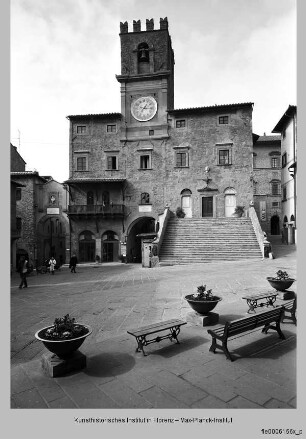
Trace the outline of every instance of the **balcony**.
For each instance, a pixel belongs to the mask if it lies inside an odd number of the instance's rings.
[[[124,204],[110,204],[108,205],[68,205],[68,216],[76,216],[74,215],[82,216],[88,216],[97,215],[103,217],[120,217],[120,218],[124,217]]]

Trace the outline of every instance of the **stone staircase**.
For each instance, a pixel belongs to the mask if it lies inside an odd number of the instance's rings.
[[[214,261],[227,261],[253,259],[261,259],[262,255],[250,218],[186,218],[180,219],[175,217],[171,217],[168,222],[166,231],[159,254],[160,265],[170,265],[213,262]]]

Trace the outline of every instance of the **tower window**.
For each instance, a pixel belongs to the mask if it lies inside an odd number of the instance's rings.
[[[110,133],[115,133],[116,131],[116,124],[110,124],[108,125],[107,126],[107,132]]]
[[[232,164],[231,162],[230,151],[227,149],[221,149],[223,150],[219,150],[219,159],[218,164],[221,165],[228,165]]]
[[[150,155],[141,155],[140,158],[140,169],[151,169],[151,164]]]
[[[21,188],[16,188],[16,201],[22,200],[21,199]]]
[[[186,152],[176,152],[176,166],[179,167],[187,167],[188,165],[188,153]]]
[[[276,182],[273,182],[271,185],[271,189],[272,195],[277,196],[275,195],[280,195],[280,183]]]
[[[282,167],[285,167],[287,163],[287,153],[284,153],[282,156]]]
[[[280,165],[280,161],[279,157],[272,157],[271,160],[271,167],[274,168],[278,168]]]
[[[150,197],[148,193],[142,193],[141,196],[141,204],[149,204],[150,202]]]
[[[77,171],[86,171],[87,169],[87,158],[85,157],[78,157],[77,160]]]
[[[183,120],[176,120],[176,128],[181,128],[186,127],[186,120],[182,119]]]
[[[78,126],[77,127],[77,134],[85,134],[86,132],[86,126],[82,125]]]
[[[220,126],[222,124],[228,124],[229,122],[229,117],[227,116],[219,116],[219,122]]]
[[[116,156],[108,156],[107,159],[107,170],[117,170],[118,168],[118,157]]]

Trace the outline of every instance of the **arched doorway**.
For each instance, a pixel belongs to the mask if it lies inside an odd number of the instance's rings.
[[[278,215],[275,215],[271,217],[270,224],[270,231],[271,235],[279,235],[280,233],[280,228],[279,219]]]
[[[96,244],[95,237],[93,233],[87,230],[82,232],[79,236],[79,258],[80,262],[94,262],[95,260],[95,252]]]
[[[192,216],[192,201],[191,197],[192,193],[191,190],[187,189],[183,189],[185,190],[181,191],[181,206],[185,213],[186,218],[191,218]]]
[[[236,190],[233,188],[227,188],[224,193],[225,193],[225,217],[231,217],[234,212],[235,212],[236,202]]]
[[[155,233],[155,219],[152,217],[141,217],[134,221],[131,225],[128,231],[127,242],[127,261],[129,262],[142,263],[142,258],[141,239],[138,235],[147,233],[151,234]]]
[[[117,235],[112,231],[106,231],[102,236],[102,261],[105,262],[110,262],[117,261],[118,259],[119,243],[119,239]]]

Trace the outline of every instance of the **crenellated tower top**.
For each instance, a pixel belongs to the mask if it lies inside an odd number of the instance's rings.
[[[141,32],[141,20],[133,20],[133,33],[137,32]],[[126,21],[124,22],[120,22],[120,34],[129,33],[128,26],[128,22]],[[168,21],[167,17],[163,18],[160,18],[160,29],[158,30],[167,30],[168,28]],[[153,31],[154,29],[154,19],[146,19],[146,30],[144,31]]]

